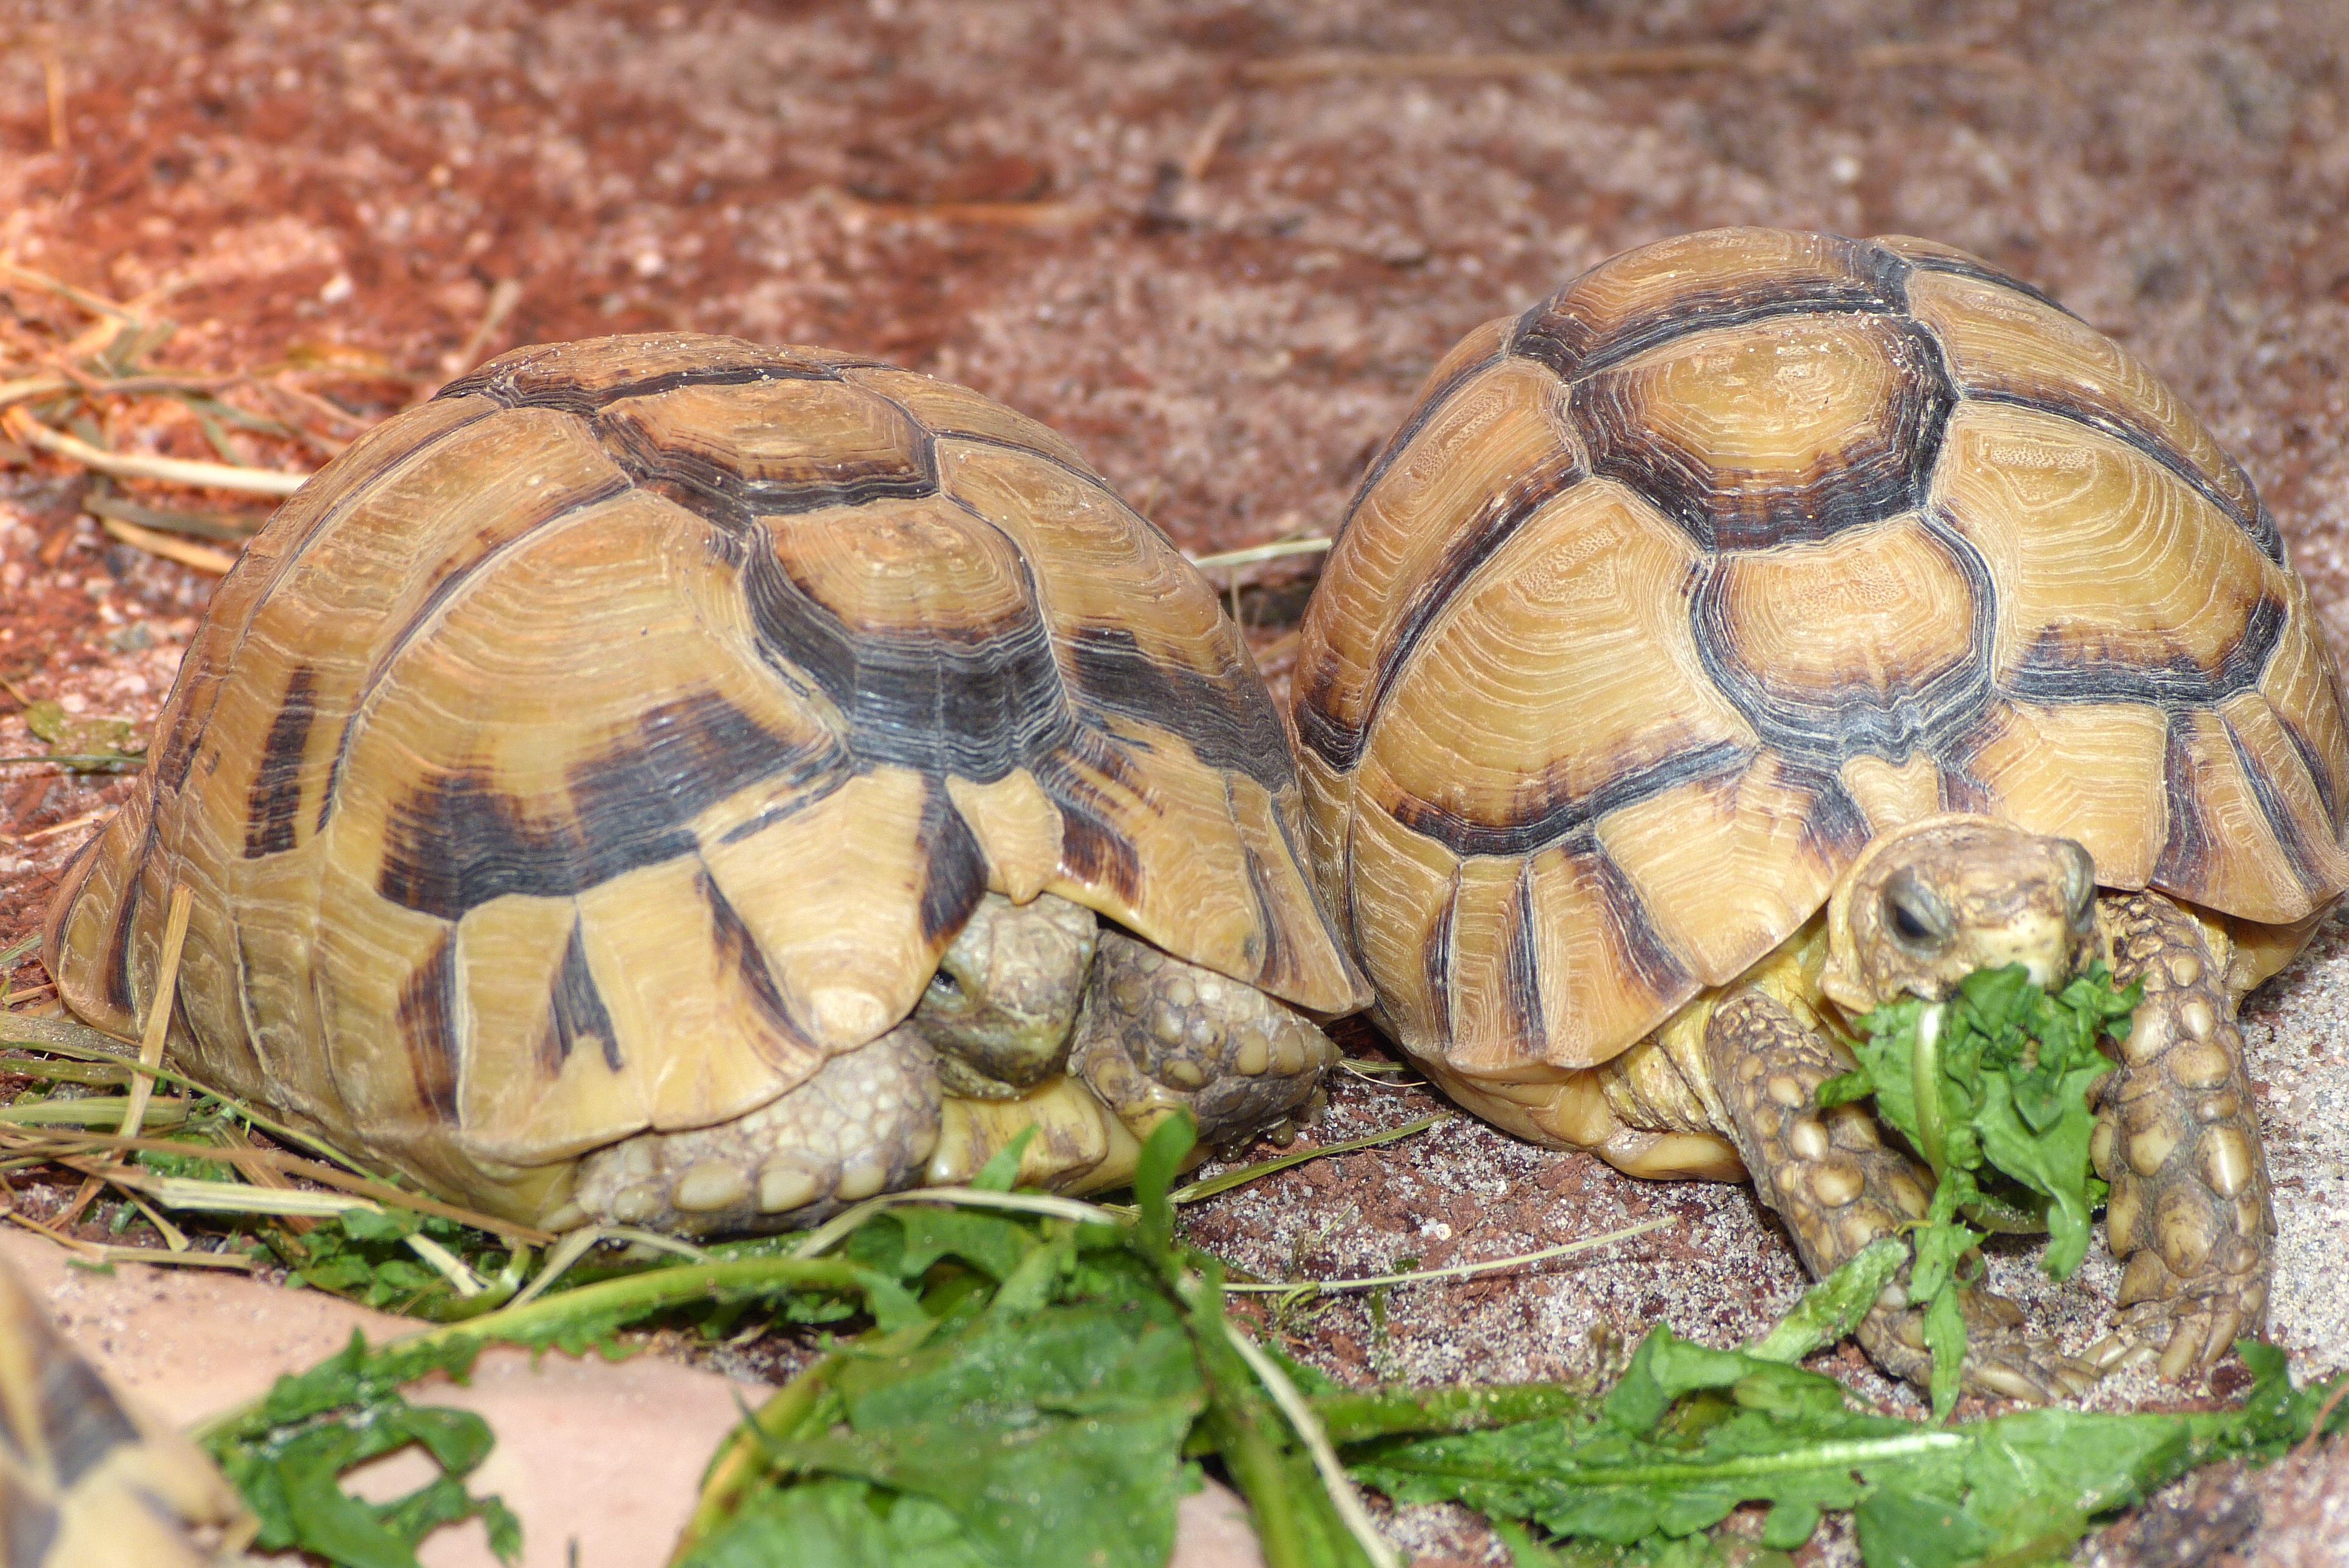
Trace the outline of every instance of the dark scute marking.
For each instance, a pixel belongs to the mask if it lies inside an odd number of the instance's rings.
[[[2190,745],[2191,731],[2179,716],[2173,715],[2168,725],[2165,759],[2165,791],[2168,834],[2150,880],[2155,885],[2171,889],[2189,889],[2199,885],[2208,872],[2214,838],[2204,818],[2195,783],[2195,762]]]
[[[1688,995],[1694,982],[1650,923],[1638,891],[1619,866],[1594,845],[1587,852],[1587,863],[1593,873],[1608,916],[1607,932],[1611,949],[1619,967],[1630,972],[1651,995],[1661,997]],[[1521,889],[1528,886],[1521,878]]]
[[[1872,836],[1872,828],[1858,805],[1836,776],[1809,774],[1798,769],[1789,769],[1786,781],[1813,793],[1813,803],[1804,820],[1803,836],[1806,847],[1828,864],[1840,869],[1856,858]]]
[[[1528,310],[1510,341],[1510,352],[1537,360],[1569,380],[1587,376],[1692,332],[1744,325],[1785,315],[1815,313],[1889,315],[1902,309],[1906,266],[1899,257],[1861,242],[1840,239],[1834,241],[1851,271],[1849,278],[1800,277],[1757,281],[1750,285],[1690,289],[1678,294],[1601,333],[1562,305],[1573,285]]]
[[[2108,656],[2092,646],[2083,647],[2082,629],[2051,625],[2043,631],[2008,677],[2005,687],[2017,697],[2052,703],[2130,700],[2168,705],[2213,705],[2258,685],[2288,620],[2288,605],[2265,592],[2246,616],[2243,633],[2213,670],[2205,668],[2182,650],[2160,664]]]
[[[1590,445],[1593,471],[1629,485],[1656,504],[1703,550],[1764,550],[1784,544],[1821,540],[1923,506],[1957,397],[1937,344],[1911,322],[1892,325],[1901,368],[1889,408],[1875,428],[1889,438],[1881,447],[1831,454],[1799,482],[1740,492],[1719,490],[1702,456],[1663,443],[1616,394],[1615,382],[1581,381],[1571,391],[1571,409]]]
[[[830,769],[805,784],[787,800],[764,808],[755,815],[724,830],[719,841],[723,845],[733,845],[752,837],[776,823],[797,815],[828,799],[855,776],[852,768],[842,766]]]
[[[2274,521],[2239,468],[2233,475],[2253,497],[2253,508],[2248,515],[2207,478],[2158,430],[2110,408],[2093,405],[2050,391],[2029,396],[1986,388],[1967,392],[1967,399],[2020,407],[2073,420],[2116,439],[2163,468],[2239,526],[2266,558],[2282,567],[2287,564],[2283,542]],[[2234,468],[2233,459],[2221,452],[2220,459]]]
[[[810,679],[850,721],[852,746],[861,762],[898,765],[933,776],[954,775],[990,784],[1056,750],[1074,727],[1031,581],[1027,586],[1028,611],[1007,623],[978,627],[924,626],[874,631],[853,626],[799,586],[773,550],[754,544],[744,563],[743,579],[759,652],[778,675],[796,682]]]
[[[595,429],[606,450],[640,486],[653,490],[730,531],[747,532],[758,518],[802,513],[835,506],[856,506],[885,499],[921,499],[937,492],[935,442],[907,418],[908,449],[904,461],[881,457],[862,462],[835,461],[820,465],[820,474],[793,480],[753,479],[724,461],[720,454],[661,444],[656,434],[633,420],[598,418]]]
[[[1833,682],[1814,690],[1796,690],[1772,682],[1771,672],[1733,656],[1736,637],[1725,598],[1726,573],[1718,559],[1702,564],[1690,604],[1693,643],[1705,674],[1768,745],[1798,767],[1831,776],[1852,756],[1869,753],[1898,764],[1920,751],[1937,755],[1955,738],[1976,724],[1993,693],[1991,665],[1997,593],[1988,565],[1971,543],[1930,512],[1920,519],[1923,531],[1943,548],[1971,596],[1970,656],[1914,683],[1880,691],[1858,681]]]
[[[1986,783],[1967,768],[1944,763],[1940,778],[1940,809],[1949,811],[1962,811],[1986,815],[1995,814],[1998,800]]]
[[[2078,315],[2037,286],[1984,263],[1928,253],[1903,258],[1909,270],[1953,275],[2001,287],[2017,293],[2078,320]]]
[[[1297,960],[1282,920],[1281,907],[1271,888],[1268,870],[1252,842],[1243,833],[1239,840],[1248,889],[1257,911],[1256,929],[1244,943],[1244,955],[1254,966],[1259,987],[1268,988],[1294,976]],[[1236,781],[1227,775],[1225,780],[1226,812],[1237,830],[1242,819],[1236,795]]]
[[[1534,864],[1529,861],[1521,867],[1515,886],[1515,911],[1509,928],[1504,959],[1505,1004],[1517,1039],[1529,1045],[1547,1041],[1547,1030],[1540,985],[1540,967],[1535,942],[1537,915],[1533,902]],[[1612,914],[1615,902],[1610,895],[1609,902]]]
[[[2341,802],[2337,799],[2331,772],[2325,766],[2317,748],[2298,725],[2271,704],[2271,708],[2298,756],[2321,801],[2326,820],[2334,825],[2337,833],[2341,821]]]
[[[243,856],[253,859],[294,849],[295,842],[295,819],[300,804],[302,763],[316,714],[314,669],[306,665],[295,667],[267,731],[248,796]]]
[[[1334,769],[1346,773],[1357,765],[1369,731],[1432,626],[1477,568],[1509,540],[1535,514],[1585,477],[1571,452],[1561,449],[1551,463],[1514,479],[1506,489],[1491,495],[1447,542],[1433,569],[1413,586],[1397,624],[1381,652],[1377,678],[1357,725],[1343,724],[1331,711],[1327,666],[1316,666],[1295,709],[1300,739]]]
[[[1729,740],[1677,751],[1645,767],[1623,772],[1584,797],[1561,798],[1543,788],[1524,790],[1526,807],[1508,820],[1495,822],[1473,820],[1435,804],[1406,796],[1391,809],[1392,816],[1403,826],[1444,845],[1457,856],[1526,856],[1556,844],[1587,840],[1593,825],[1609,811],[1692,781],[1725,778],[1743,771],[1754,758],[1752,749]]]
[[[2283,787],[2245,746],[2231,722],[2220,718],[2235,758],[2284,856],[2302,885],[2313,892],[2330,892],[2329,880],[2288,800]]]
[[[40,1370],[37,1401],[43,1424],[43,1440],[49,1450],[60,1491],[71,1488],[118,1447],[140,1443],[140,1434],[98,1374],[83,1360],[53,1342]]]
[[[212,647],[202,632],[189,652],[200,660],[194,680],[157,753],[156,771],[167,788],[177,789],[183,783],[233,673],[239,665],[250,629],[314,544],[332,532],[368,497],[388,472],[423,459],[430,450],[497,412],[486,407],[449,425],[428,439],[412,446],[378,449],[366,470],[346,469],[336,500],[315,519],[307,531],[272,562],[248,548],[225,583],[240,582],[243,574],[265,564],[270,580],[244,602],[243,614],[224,652],[208,650]],[[460,396],[462,391],[453,385],[440,396]]]
[[[14,1482],[12,1469],[0,1468],[0,1563],[45,1568],[62,1525],[52,1501]]]
[[[1155,658],[1142,649],[1129,626],[1080,625],[1063,642],[1074,708],[1081,718],[1102,728],[1103,717],[1121,717],[1164,729],[1184,740],[1203,763],[1226,772],[1237,772],[1276,794],[1296,783],[1286,735],[1269,697],[1252,667],[1238,656],[1224,674],[1208,674],[1174,658]]]
[[[558,1075],[579,1041],[597,1039],[607,1068],[616,1075],[625,1067],[615,1028],[594,980],[585,948],[583,931],[575,917],[560,969],[551,993],[547,1032],[541,1045],[540,1058],[549,1078]]]
[[[749,785],[767,779],[809,787],[854,765],[835,744],[803,745],[773,733],[718,693],[704,690],[653,706],[639,717],[636,730],[567,770],[568,801],[545,810],[500,789],[487,770],[476,768],[429,776],[389,812],[378,891],[398,904],[450,919],[502,894],[569,897],[629,871],[695,851],[698,845],[688,825],[698,813]]]
[[[1449,1039],[1454,1036],[1453,975],[1455,963],[1455,933],[1458,900],[1462,882],[1461,870],[1455,866],[1451,875],[1445,895],[1423,952],[1423,979],[1431,1010],[1436,1025],[1439,1038]]]
[[[940,780],[926,780],[917,841],[926,858],[919,913],[924,940],[935,944],[949,942],[963,927],[987,891],[989,871],[982,849]]]
[[[1142,885],[1142,868],[1138,850],[1116,825],[1121,812],[1140,810],[1142,778],[1120,748],[1092,731],[1077,730],[1068,753],[1049,759],[1036,770],[1035,778],[1061,817],[1061,868],[1071,878],[1092,885],[1107,887],[1128,907],[1138,902]]]
[[[809,1037],[792,1016],[751,933],[704,867],[697,875],[696,887],[709,912],[719,974],[730,967],[740,978],[756,1008],[775,1031],[797,1044],[810,1044]]]
[[[840,380],[829,368],[781,362],[672,371],[597,387],[551,378],[525,390],[514,385],[515,371],[532,367],[493,363],[446,385],[435,400],[480,394],[507,407],[547,408],[588,417],[616,402],[658,395],[688,387],[745,386],[781,380]]]
[[[461,1063],[461,1047],[456,1035],[456,993],[452,933],[443,933],[428,959],[412,972],[403,986],[395,1017],[419,1100],[442,1120],[452,1122],[456,1119],[458,1082]]]
[[[1502,362],[1509,354],[1506,345],[1482,359],[1463,367],[1423,397],[1378,451],[1357,482],[1335,537],[1339,542],[1366,497],[1420,432],[1464,386]]]
[[[2256,545],[2267,558],[2278,565],[2290,569],[2286,549],[2279,529],[2263,500],[2257,500],[2252,516],[2245,525]]]
[[[324,832],[338,801],[340,781],[358,728],[357,716],[365,712],[391,667],[430,627],[441,606],[460,588],[539,531],[624,494],[629,489],[626,480],[616,477],[540,518],[497,546],[456,567],[441,562],[440,573],[396,633],[383,640],[351,705],[351,717],[344,723],[321,794],[313,832]]]
[[[144,866],[154,847],[156,831],[151,813],[146,841],[139,854],[127,860],[119,873],[125,879],[108,938],[101,967],[101,980],[109,1005],[125,1015],[136,1016],[137,1006],[130,974],[130,946],[142,894]]]

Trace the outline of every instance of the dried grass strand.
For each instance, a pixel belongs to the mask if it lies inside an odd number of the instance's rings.
[[[176,1000],[178,974],[191,908],[192,888],[180,883],[171,892],[155,985],[140,1041],[139,1064],[146,1071],[133,1075],[119,1132],[122,1137],[136,1138],[141,1135],[145,1110],[154,1087],[154,1071],[160,1067],[162,1049]]]
[[[240,557],[222,550],[148,528],[113,515],[99,515],[100,527],[106,534],[145,552],[212,575],[223,575],[233,568]]]
[[[52,428],[27,415],[21,407],[7,410],[5,430],[19,441],[97,471],[120,478],[145,479],[186,486],[283,497],[293,494],[311,476],[305,472],[288,472],[148,455],[113,453]]]

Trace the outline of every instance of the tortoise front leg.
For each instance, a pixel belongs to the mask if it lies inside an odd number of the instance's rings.
[[[1713,1082],[1733,1121],[1733,1135],[1762,1201],[1779,1212],[1812,1274],[1822,1278],[1877,1240],[1894,1235],[1926,1216],[1933,1178],[1925,1167],[1883,1142],[1872,1117],[1858,1104],[1816,1109],[1818,1086],[1851,1067],[1829,1042],[1775,999],[1750,988],[1724,999],[1707,1024],[1706,1048]],[[1963,1376],[1971,1386],[2004,1397],[2042,1402],[2080,1391],[2095,1380],[2094,1369],[2021,1334],[2022,1315],[2013,1303],[1984,1288],[1961,1293],[1968,1336]],[[1856,1333],[1862,1346],[1881,1368],[1922,1387],[1930,1383],[1932,1359],[1926,1346],[1922,1309],[1907,1302],[1908,1264]]]
[[[2112,1185],[2106,1216],[2109,1248],[2126,1265],[2117,1298],[2122,1311],[2116,1353],[2137,1342],[2162,1347],[2160,1372],[2167,1378],[2216,1364],[2239,1335],[2258,1333],[2263,1320],[2271,1277],[2273,1222],[2268,1179],[2233,1003],[2198,921],[2169,900],[2152,892],[2106,894],[2101,903],[2117,980],[2145,987],[2116,1071],[2102,1080],[2098,1120],[2092,1149],[2097,1172]]]

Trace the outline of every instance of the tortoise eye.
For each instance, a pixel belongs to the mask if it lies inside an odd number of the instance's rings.
[[[1912,868],[1902,868],[1888,881],[1882,896],[1883,920],[1900,946],[1920,955],[1930,955],[1945,946],[1955,931],[1955,921],[1946,904]]]
[[[2093,860],[2083,846],[2065,841],[2067,915],[2074,931],[2085,932],[2094,924],[2096,891]]]

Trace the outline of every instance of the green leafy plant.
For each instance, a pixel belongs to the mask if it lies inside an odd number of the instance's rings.
[[[1288,1375],[1224,1315],[1220,1264],[1175,1243],[1169,1187],[1193,1141],[1187,1122],[1174,1118],[1156,1130],[1143,1150],[1133,1222],[1072,1204],[1067,1216],[944,1210],[908,1202],[870,1214],[844,1239],[843,1256],[900,1285],[912,1310],[876,1319],[873,1332],[836,1347],[774,1396],[719,1457],[676,1563],[682,1568],[916,1563],[945,1568],[1159,1568],[1172,1552],[1176,1501],[1197,1482],[1187,1458],[1216,1457],[1248,1500],[1273,1568],[1330,1568],[1389,1561]],[[1009,1187],[1016,1150],[974,1182],[983,1192]]]
[[[1934,1359],[1931,1395],[1938,1415],[1954,1408],[1965,1338],[1959,1295],[1964,1263],[1989,1231],[2044,1230],[2050,1238],[2040,1261],[2051,1278],[2067,1279],[2084,1258],[2106,1186],[2090,1172],[2091,1088],[2113,1067],[2098,1042],[2126,1040],[2140,987],[2116,988],[2109,970],[2099,962],[2051,997],[2020,964],[1970,975],[1946,1004],[1911,998],[1885,1005],[1858,1019],[1857,1068],[1820,1087],[1822,1108],[1874,1096],[1878,1117],[1905,1136],[1937,1172],[1928,1219],[1916,1232],[1909,1299],[1925,1304],[1925,1336]]]
[[[22,714],[29,732],[45,744],[47,757],[78,771],[111,772],[140,767],[147,742],[136,721],[117,718],[76,717],[55,699],[40,699],[26,704]]]
[[[488,1424],[468,1411],[411,1406],[398,1392],[399,1384],[437,1369],[461,1378],[471,1367],[480,1342],[470,1339],[447,1340],[429,1357],[410,1357],[390,1366],[371,1356],[357,1333],[342,1352],[304,1373],[281,1378],[257,1411],[233,1433],[216,1435],[210,1449],[260,1522],[256,1544],[265,1550],[305,1549],[344,1568],[416,1568],[415,1547],[433,1529],[472,1517],[482,1518],[496,1553],[509,1562],[520,1553],[520,1523],[498,1498],[471,1496],[463,1482],[492,1448]],[[342,1490],[340,1477],[361,1463],[413,1444],[428,1453],[442,1472],[423,1486],[387,1503],[368,1503]]]
[[[1673,1563],[1676,1550],[1747,1503],[1769,1504],[1761,1546],[1789,1551],[1809,1540],[1826,1510],[1850,1510],[1862,1558],[1872,1568],[1971,1568],[2060,1560],[2096,1521],[2196,1466],[2226,1458],[2271,1459],[2308,1435],[2325,1410],[2327,1387],[2292,1387],[2280,1350],[2247,1340],[2238,1347],[2256,1381],[2240,1408],[2211,1412],[2116,1415],[2040,1408],[1949,1429],[1858,1410],[1835,1380],[1745,1351],[1709,1350],[1657,1327],[1640,1346],[1620,1382],[1597,1408],[1467,1435],[1383,1439],[1352,1450],[1356,1477],[1401,1501],[1458,1501],[1500,1520],[1529,1522],[1556,1535],[1629,1551],[1627,1561]],[[2332,1410],[2330,1427],[2349,1429],[2349,1411]]]
[[[1864,1557],[1882,1568],[1979,1568],[2057,1554],[2098,1518],[2197,1464],[2229,1456],[2268,1457],[2313,1429],[2327,1391],[2291,1387],[2279,1353],[2252,1343],[2240,1347],[2258,1381],[2240,1408],[2184,1415],[2106,1416],[2042,1410],[1950,1429],[1855,1409],[1838,1384],[1792,1364],[1849,1330],[1909,1255],[1902,1243],[1882,1242],[1813,1288],[1775,1329],[1744,1351],[1713,1351],[1656,1330],[1610,1392],[1582,1383],[1351,1390],[1261,1346],[1226,1313],[1220,1265],[1177,1242],[1168,1188],[1192,1138],[1177,1119],[1145,1145],[1133,1216],[1047,1194],[1009,1191],[1016,1148],[966,1189],[893,1194],[859,1206],[805,1236],[737,1243],[697,1259],[663,1258],[370,1350],[359,1343],[200,1433],[264,1521],[264,1544],[300,1546],[343,1568],[413,1568],[413,1542],[437,1522],[481,1514],[502,1550],[514,1541],[502,1508],[463,1489],[489,1439],[473,1417],[405,1405],[398,1388],[436,1370],[461,1376],[492,1341],[583,1353],[645,1318],[761,1309],[805,1319],[844,1303],[869,1318],[746,1418],[715,1459],[676,1563],[682,1568],[1158,1568],[1172,1546],[1175,1504],[1212,1463],[1243,1491],[1272,1568],[1346,1568],[1391,1563],[1346,1475],[1403,1501],[1459,1501],[1490,1516],[1522,1563],[1619,1568],[1760,1568],[1809,1536],[1825,1510],[1852,1510]],[[444,1473],[410,1497],[375,1506],[342,1493],[349,1467],[409,1442],[426,1446]],[[1705,1532],[1745,1502],[1772,1507],[1760,1546]]]

